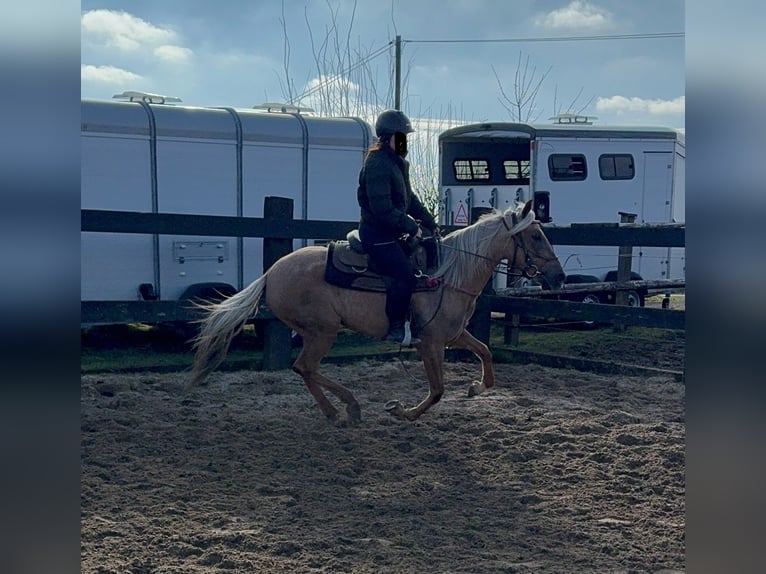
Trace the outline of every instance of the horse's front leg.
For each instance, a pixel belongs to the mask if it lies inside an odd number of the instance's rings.
[[[434,404],[440,400],[444,392],[443,373],[444,351],[443,346],[427,345],[424,341],[418,348],[420,354],[423,361],[429,385],[429,392],[426,398],[414,407],[406,408],[397,400],[389,401],[385,407],[387,411],[396,417],[413,421],[419,417]]]
[[[481,360],[482,370],[482,376],[480,381],[473,381],[468,390],[468,396],[471,397],[482,393],[494,385],[494,372],[492,362],[492,355],[488,347],[484,343],[477,339],[466,330],[463,330],[459,337],[450,344],[452,347],[466,349],[474,353]]]

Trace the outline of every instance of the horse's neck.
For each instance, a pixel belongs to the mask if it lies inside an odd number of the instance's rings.
[[[496,262],[492,260],[482,259],[477,264],[477,271],[474,273],[472,278],[464,280],[464,285],[458,286],[468,292],[479,294],[484,288],[486,284],[490,279],[495,268],[499,262],[499,260]]]
[[[507,237],[495,233],[490,240],[482,245],[481,239],[474,237],[467,238],[458,236],[454,242],[446,240],[447,248],[463,254],[443,263],[444,267],[440,269],[440,273],[444,273],[447,277],[448,283],[459,292],[478,296],[490,278],[495,268],[508,250]],[[458,269],[455,264],[460,265]]]
[[[500,261],[500,257],[495,254],[494,241],[487,253],[479,253],[473,262],[475,266],[475,270],[469,274],[461,274],[460,284],[455,286],[461,291],[467,294],[476,295],[480,294],[491,277],[494,270]]]

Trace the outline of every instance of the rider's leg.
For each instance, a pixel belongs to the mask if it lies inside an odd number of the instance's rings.
[[[412,267],[399,242],[372,228],[362,227],[359,232],[365,249],[378,270],[389,278],[385,311],[389,322],[389,333],[385,339],[401,343],[405,337],[405,319],[409,306],[411,295],[415,288],[416,281]],[[416,344],[418,340],[411,340],[410,344]]]

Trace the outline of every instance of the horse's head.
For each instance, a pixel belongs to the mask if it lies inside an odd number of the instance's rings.
[[[510,231],[512,240],[507,242],[506,252],[502,257],[508,260],[510,271],[515,272],[522,272],[525,277],[542,279],[544,284],[548,287],[554,289],[561,287],[565,278],[565,274],[561,265],[539,222],[535,218],[531,200],[521,207],[508,209],[503,214],[503,225]]]

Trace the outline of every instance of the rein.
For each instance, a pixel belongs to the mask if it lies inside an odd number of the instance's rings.
[[[511,238],[514,242],[514,255],[513,260],[516,260],[516,250],[521,249],[524,256],[525,267],[518,272],[513,272],[513,267],[507,270],[495,269],[495,272],[513,276],[525,276],[531,279],[535,277],[540,273],[538,267],[533,264],[523,239],[520,233],[512,234]],[[473,298],[477,297],[482,293],[468,290],[453,284],[444,282],[441,290],[439,302],[433,316],[421,326],[421,329],[430,323],[436,316],[442,304],[444,293],[444,287],[448,287],[457,292],[468,295]],[[440,241],[438,243],[439,248],[445,248],[472,256],[473,257],[489,261],[496,267],[495,261],[491,258],[482,254],[452,246]],[[519,222],[518,218],[515,214],[511,214],[513,222],[513,226],[509,226],[506,217],[501,217],[502,224],[509,233]]]

